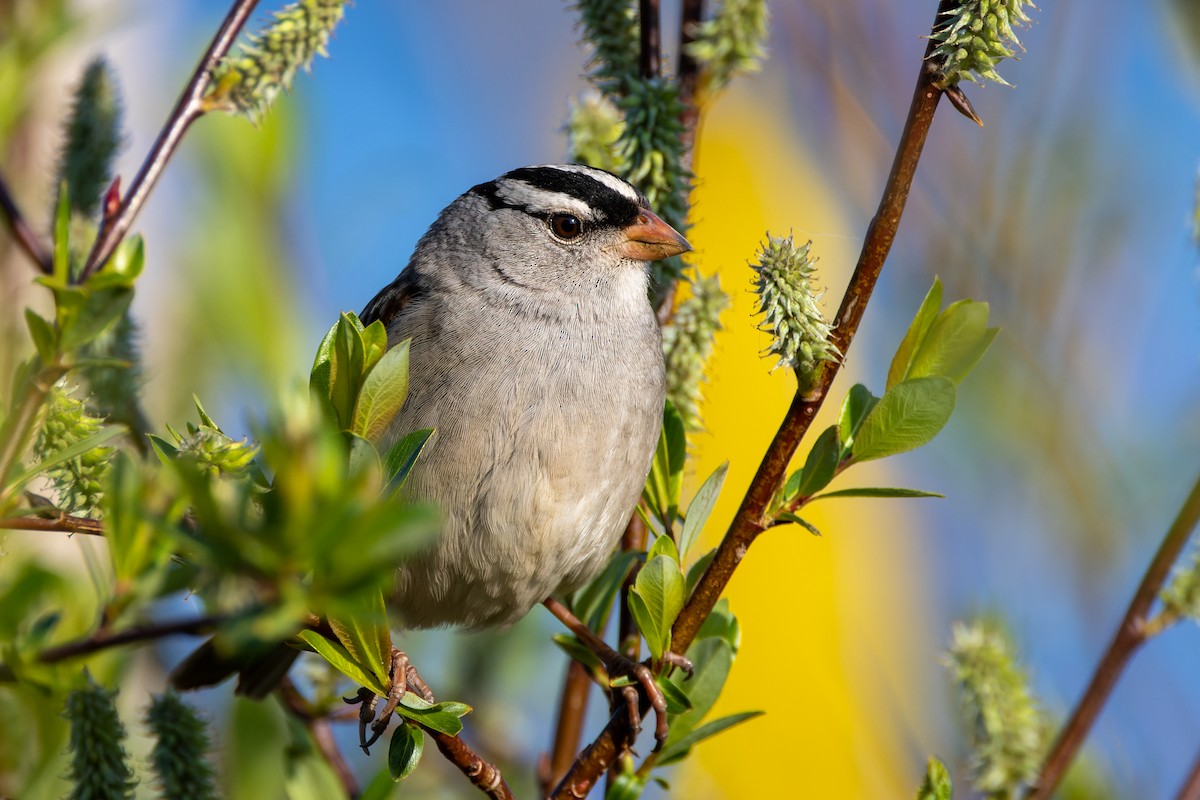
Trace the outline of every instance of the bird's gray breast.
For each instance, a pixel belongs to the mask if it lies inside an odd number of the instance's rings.
[[[436,502],[442,510],[442,533],[433,545],[401,567],[393,605],[407,626],[459,625],[473,627],[510,624],[551,593],[570,591],[585,582],[604,564],[639,497],[658,437],[664,392],[663,362],[657,326],[644,294],[627,308],[578,307],[551,317],[480,301],[462,302],[450,309],[431,296],[407,311],[389,333],[390,343],[412,336],[409,398],[388,432],[392,440],[423,427],[437,429],[405,487],[413,499]]]

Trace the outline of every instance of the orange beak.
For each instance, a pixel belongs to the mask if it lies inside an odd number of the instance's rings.
[[[646,209],[641,209],[634,223],[622,229],[626,239],[617,247],[623,256],[636,260],[649,261],[667,258],[693,249],[686,239],[654,213]]]

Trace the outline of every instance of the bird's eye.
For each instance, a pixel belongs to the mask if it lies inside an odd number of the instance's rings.
[[[559,213],[551,216],[549,220],[549,226],[554,235],[561,239],[568,240],[574,239],[580,236],[583,232],[583,224],[579,218],[571,214]]]

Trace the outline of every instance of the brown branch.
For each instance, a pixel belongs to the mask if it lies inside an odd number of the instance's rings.
[[[1193,764],[1189,773],[1183,784],[1180,788],[1176,796],[1176,800],[1200,800],[1200,757],[1199,755]]]
[[[694,147],[701,116],[698,89],[700,70],[699,62],[689,54],[689,45],[694,41],[696,30],[703,16],[703,0],[684,0],[681,12],[677,77],[680,93],[679,97],[684,107],[681,117],[684,129],[681,139],[683,145],[682,158],[683,163],[690,171],[694,163]]]
[[[448,761],[456,767],[470,780],[472,784],[494,800],[515,800],[498,767],[478,756],[459,736],[453,736],[422,726],[425,731],[434,741],[438,749]]]
[[[49,275],[53,273],[53,259],[51,253],[46,250],[19,209],[5,181],[0,176],[0,209],[16,242],[43,274]]]
[[[114,633],[101,629],[86,638],[47,649],[39,655],[39,661],[49,664],[92,654],[113,647],[137,642],[152,641],[169,636],[182,634],[191,635],[200,635],[208,633],[224,622],[230,619],[230,615],[213,615],[204,617],[193,618],[148,624]]]
[[[333,736],[329,715],[316,712],[308,701],[303,697],[290,678],[285,676],[279,686],[280,699],[287,710],[305,725],[322,755],[337,777],[347,796],[353,800],[361,795],[361,789],[356,778],[345,759]]]
[[[672,629],[672,651],[685,652],[753,542],[771,521],[764,517],[774,495],[784,479],[788,465],[828,393],[840,364],[827,365],[815,387],[805,395],[797,393],[780,427],[767,450],[753,480],[715,556]],[[942,93],[933,83],[935,74],[928,60],[931,43],[922,62],[907,119],[878,209],[868,229],[862,251],[837,315],[832,341],[842,353],[847,353],[896,234],[922,149]],[[580,756],[551,797],[564,799],[583,796],[618,756],[630,733],[628,715],[618,710],[595,741]],[[648,707],[643,697],[643,715]]]
[[[659,0],[639,0],[639,23],[640,37],[639,66],[641,77],[645,79],[658,78],[661,72],[661,40],[660,33],[661,25]]]
[[[212,70],[230,50],[258,0],[234,0],[233,4],[164,125],[115,215],[105,220],[78,280],[82,282],[104,265],[124,238],[170,159],[174,154],[190,125],[206,112],[203,99],[210,83]]]
[[[574,659],[568,659],[560,700],[553,744],[550,754],[543,756],[539,765],[538,778],[542,794],[547,796],[569,769],[579,749],[589,699],[592,680],[584,666]]]
[[[1038,783],[1025,795],[1031,800],[1050,798],[1073,760],[1133,654],[1147,638],[1146,623],[1151,609],[1174,564],[1200,519],[1200,478],[1198,478],[1151,561],[1114,636],[1099,663],[1088,686],[1056,740],[1039,773]]]
[[[0,519],[0,530],[23,530],[67,533],[69,534],[80,533],[103,536],[104,532],[102,521],[70,515],[60,511],[49,517],[37,516],[28,516]]]

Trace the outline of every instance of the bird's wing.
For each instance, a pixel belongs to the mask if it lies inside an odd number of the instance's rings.
[[[360,319],[365,326],[377,320],[381,321],[388,330],[392,329],[394,322],[408,304],[423,292],[420,277],[416,270],[410,266],[401,271],[394,281],[379,292],[366,306],[360,315]]]

